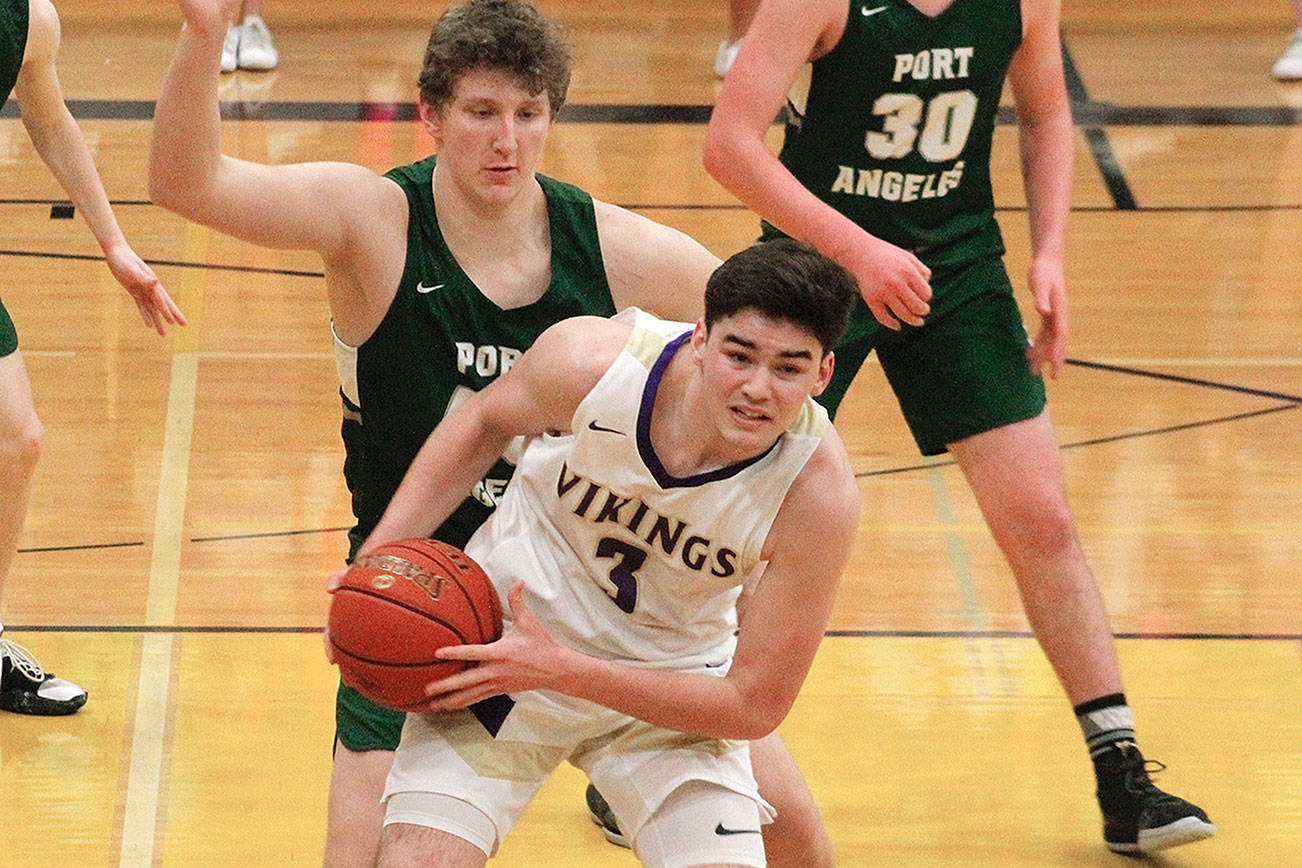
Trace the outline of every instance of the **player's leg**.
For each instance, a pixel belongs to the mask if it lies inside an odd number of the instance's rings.
[[[1012,569],[1030,623],[1074,707],[1094,765],[1107,845],[1115,850],[1151,850],[1205,837],[1215,830],[1199,808],[1153,788],[1134,742],[1134,722],[1124,695],[1106,610],[1077,540],[1065,493],[1060,456],[1045,408],[1044,384],[1031,373],[1025,356],[1028,339],[1001,261],[991,260],[938,279],[933,273],[933,288],[967,298],[924,326],[878,348],[880,359],[923,454],[953,453],[963,470],[990,529]]]
[[[382,837],[382,843],[378,861],[354,864],[363,865],[375,864],[378,868],[422,868],[426,866],[439,866],[443,868],[478,868],[486,864],[487,856],[478,847],[462,838],[442,830],[419,825],[401,823],[385,826]]]
[[[329,794],[324,865],[328,868],[349,868],[353,866],[373,864],[379,851],[384,818],[383,796],[385,781],[393,761],[393,753],[399,743],[405,715],[376,705],[350,688],[340,685],[336,703],[336,740]]]
[[[5,494],[0,500],[0,592],[13,559],[26,514],[34,470],[42,450],[44,439],[43,427],[36,413],[27,372],[20,354],[15,347],[0,357],[0,490]],[[0,307],[0,318],[8,317]]]
[[[763,827],[763,844],[769,868],[830,868],[834,863],[833,847],[812,794],[801,771],[783,741],[775,734],[751,743],[751,761],[761,796],[773,806],[777,817]]]
[[[262,16],[263,0],[244,0],[240,24],[237,51],[237,65],[239,69],[261,71],[273,70],[278,64],[278,54],[270,32]]]
[[[774,733],[750,744],[751,763],[761,796],[773,806],[776,816],[772,822],[764,825],[762,837],[768,865],[772,868],[819,868],[834,865],[833,847],[809,787],[789,751],[778,735]],[[631,845],[606,801],[594,785],[588,784],[586,796],[590,814],[610,842],[627,848]]]
[[[1107,613],[1074,531],[1064,489],[1058,449],[1047,414],[974,436],[949,446],[968,479],[988,525],[1013,570],[1028,620],[1079,716],[1094,761],[1107,846],[1122,852],[1150,852],[1209,837],[1216,831],[1202,809],[1153,787],[1134,741],[1134,721],[1124,696]]]
[[[949,447],[966,476],[988,526],[1012,568],[1029,622],[1073,705],[1123,690],[1108,615],[1075,533],[1064,490],[1059,452],[1047,411],[1032,419],[1018,422],[953,443]]]
[[[348,868],[352,866],[373,864],[377,858],[384,815],[382,797],[385,780],[392,763],[393,752],[385,750],[352,751],[337,741],[333,761],[329,793],[324,865],[328,868]]]
[[[0,304],[0,599],[27,512],[32,478],[43,446],[44,432],[35,410],[28,374],[17,346],[17,333],[4,307]],[[39,715],[59,715],[73,713],[85,703],[87,695],[83,689],[46,671],[27,650],[9,640],[0,637],[0,708],[8,711]]]
[[[646,868],[701,868],[719,866],[751,866],[761,868],[766,864],[759,809],[755,801],[730,789],[706,781],[694,780],[683,784],[670,793],[640,828],[634,841],[634,851]]]
[[[1295,13],[1296,28],[1291,37],[1290,44],[1284,53],[1277,61],[1272,68],[1272,74],[1276,79],[1288,81],[1302,80],[1302,0],[1294,0],[1293,4]]]

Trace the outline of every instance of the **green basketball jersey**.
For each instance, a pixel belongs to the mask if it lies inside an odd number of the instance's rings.
[[[994,216],[989,164],[995,119],[1006,71],[1022,37],[1020,0],[957,0],[936,18],[927,17],[906,0],[852,0],[844,36],[830,53],[814,62],[792,93],[781,160],[808,189],[873,235],[915,252],[930,265],[970,262],[1005,250]]]
[[[12,91],[22,64],[27,39],[29,10],[27,0],[0,0],[0,108],[4,105]]]
[[[386,173],[405,190],[409,205],[406,263],[397,294],[375,333],[352,355],[337,342],[344,409],[345,474],[357,523],[350,535],[353,552],[375,526],[420,447],[449,409],[505,372],[547,327],[562,319],[578,315],[612,316],[615,311],[601,255],[592,198],[581,190],[546,177],[537,177],[546,195],[551,237],[551,282],[542,297],[528,306],[504,310],[485,297],[456,263],[440,231],[435,213],[431,181],[435,161],[433,157]],[[460,548],[488,516],[515,468],[503,459],[434,535]]]

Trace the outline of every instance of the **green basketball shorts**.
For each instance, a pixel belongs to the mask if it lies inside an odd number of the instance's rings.
[[[18,348],[17,330],[10,316],[0,301],[0,358],[13,354]]]
[[[336,705],[336,738],[345,748],[357,752],[376,750],[394,751],[398,745],[406,714],[377,705],[341,683],[338,689]]]
[[[833,379],[819,401],[833,414],[869,353],[875,350],[922,455],[935,455],[947,452],[947,445],[970,436],[1038,416],[1047,402],[1042,378],[1032,373],[1026,356],[1029,340],[1002,259],[994,257],[958,269],[933,272],[933,309],[921,327],[904,326],[898,333],[879,325],[861,299],[856,303],[846,338],[835,348],[836,364]]]

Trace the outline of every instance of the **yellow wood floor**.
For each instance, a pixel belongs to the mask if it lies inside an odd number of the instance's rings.
[[[144,168],[149,114],[181,17],[169,2],[63,0],[62,82],[92,146],[125,231],[182,305],[192,324],[164,341],[145,331],[102,263],[83,221],[50,219],[61,193],[11,115],[0,121],[0,292],[17,325],[49,441],[3,606],[6,634],[91,692],[87,707],[68,719],[0,715],[0,866],[313,865],[321,860],[335,677],[320,651],[324,577],[342,562],[349,514],[338,431],[338,401],[319,260],[251,247],[184,222],[148,204]],[[1221,834],[1153,861],[1168,866],[1302,865],[1302,245],[1302,91],[1267,76],[1292,27],[1285,0],[1249,0],[1215,9],[1186,0],[1068,2],[1064,39],[1077,71],[1078,149],[1068,272],[1073,308],[1072,364],[1050,392],[1080,534],[1114,619],[1127,686],[1145,753],[1171,766],[1156,781],[1206,807]],[[918,457],[881,376],[870,361],[838,420],[862,478],[863,528],[831,629],[798,705],[781,730],[808,775],[844,865],[1124,865],[1102,847],[1088,761],[1072,714],[1027,628],[1012,582],[955,467]],[[272,0],[265,12],[283,57],[277,72],[228,76],[221,93],[250,119],[225,122],[226,152],[268,162],[342,158],[381,170],[422,156],[429,145],[409,122],[256,119],[288,103],[409,103],[428,25],[439,9],[384,0],[341,10],[303,0]],[[689,232],[722,256],[753,239],[757,221],[700,169],[701,123],[654,120],[557,124],[544,171]],[[713,51],[726,29],[725,4],[677,0],[637,5],[550,1],[539,6],[569,25],[578,61],[571,106],[710,105]],[[548,786],[494,863],[506,866],[634,865],[586,820],[579,773],[566,769]],[[1012,127],[1000,126],[995,139],[995,185],[1015,283],[1026,272],[1025,214]],[[145,109],[117,120],[102,105]]]

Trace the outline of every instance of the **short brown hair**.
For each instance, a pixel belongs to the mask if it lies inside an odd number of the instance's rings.
[[[751,308],[771,319],[789,322],[807,331],[818,340],[825,354],[844,337],[853,303],[859,294],[856,280],[845,268],[820,254],[809,244],[783,236],[775,240],[758,243],[733,255],[715,270],[708,279],[705,295],[705,322],[707,329],[721,319]]]
[[[426,50],[419,82],[420,98],[433,109],[442,110],[451,100],[456,82],[467,72],[479,68],[502,70],[515,75],[531,95],[547,91],[553,116],[564,103],[570,80],[572,60],[570,49],[560,26],[528,4],[517,0],[469,0],[447,10],[434,25]]]

